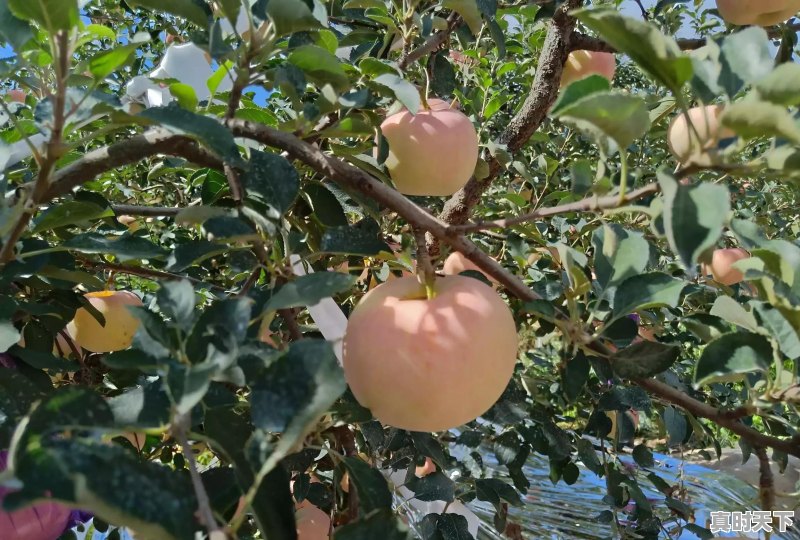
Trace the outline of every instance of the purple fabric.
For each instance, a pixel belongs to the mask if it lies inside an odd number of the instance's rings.
[[[6,368],[12,369],[16,368],[16,364],[14,358],[10,354],[4,353],[0,353],[0,366]]]
[[[637,314],[631,314],[627,316],[627,317],[634,321],[637,325],[640,323],[640,316]]]

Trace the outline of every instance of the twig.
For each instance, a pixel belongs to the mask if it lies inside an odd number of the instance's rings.
[[[303,335],[299,325],[297,322],[296,313],[294,309],[287,308],[278,310],[278,314],[282,317],[289,331],[290,339],[293,341],[298,341],[302,339]]]
[[[452,12],[447,20],[447,28],[435,33],[427,38],[424,43],[417,48],[409,51],[400,58],[398,65],[401,70],[405,70],[409,65],[418,60],[427,54],[434,51],[447,41],[454,30],[458,27],[461,22],[461,18],[456,12]]]
[[[183,209],[178,207],[141,206],[137,205],[128,205],[120,204],[118,205],[112,205],[111,207],[116,216],[124,215],[137,216],[175,216]]]
[[[726,416],[724,412],[712,406],[697,400],[680,390],[654,379],[636,379],[635,383],[652,394],[662,398],[670,403],[680,406],[695,416],[706,418],[721,426],[726,428],[735,433],[755,447],[770,447],[800,458],[800,446],[790,439],[781,439],[764,434],[744,424],[737,419],[732,419]]]
[[[417,258],[418,277],[422,285],[424,285],[429,299],[435,295],[435,291],[434,286],[436,278],[435,270],[428,252],[424,229],[414,226],[412,228],[417,248],[416,252]]]
[[[181,446],[185,458],[189,467],[189,471],[193,487],[197,498],[200,521],[206,528],[211,535],[215,533],[223,530],[217,522],[214,516],[209,497],[197,468],[196,460],[188,441],[187,434],[190,428],[190,420],[191,414],[176,415],[173,421],[172,429],[172,433]]]
[[[583,212],[617,208],[621,206],[619,195],[599,197],[590,197],[574,202],[547,208],[538,209],[532,212],[510,218],[492,221],[488,221],[471,224],[451,226],[451,229],[460,233],[464,233],[489,229],[504,228],[523,223],[560,214],[578,212]],[[657,182],[643,187],[625,194],[622,201],[623,205],[656,193],[661,189]]]
[[[137,276],[157,280],[186,280],[196,284],[219,290],[224,290],[224,288],[213,284],[207,283],[199,279],[163,271],[138,267],[106,262],[97,262],[79,257],[77,260],[85,267],[89,268],[109,270],[118,273]]]

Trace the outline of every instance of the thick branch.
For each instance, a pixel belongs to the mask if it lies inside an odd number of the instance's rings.
[[[557,96],[563,67],[569,52],[569,45],[575,21],[567,12],[581,6],[581,0],[570,0],[557,11],[550,23],[538,64],[532,87],[521,108],[498,138],[499,143],[507,145],[509,151],[513,153],[522,148],[542,123]],[[501,172],[503,168],[499,162],[492,158],[489,163],[489,175],[481,181],[473,178],[460,190],[447,201],[439,218],[449,224],[462,224],[467,221],[472,210],[490,184]],[[428,245],[432,255],[438,255],[438,242],[434,240]]]
[[[221,161],[208,151],[199,146],[197,142],[187,137],[175,134],[163,128],[155,128],[135,137],[101,148],[90,151],[78,160],[59,170],[53,176],[53,180],[45,195],[44,200],[68,194],[76,187],[107,171],[136,162],[156,154],[179,156],[199,165],[219,169],[223,168]]]
[[[636,379],[636,384],[651,393],[673,404],[678,405],[694,415],[708,419],[721,426],[726,428],[735,433],[755,447],[770,447],[800,458],[800,445],[790,439],[781,439],[764,434],[748,426],[736,419],[731,418],[722,411],[712,406],[694,399],[680,390],[654,379]]]
[[[570,50],[586,50],[604,52],[617,53],[616,49],[603,40],[580,32],[575,32],[572,37],[570,44]],[[706,38],[685,38],[681,39],[677,39],[676,42],[681,50],[695,50],[705,46],[707,42]],[[781,37],[784,27],[778,26],[768,30],[768,35],[772,40]],[[788,25],[789,29],[796,32],[800,29],[800,22]]]
[[[616,208],[658,192],[660,188],[657,183],[652,183],[639,189],[626,193],[621,204],[619,195],[614,195],[602,197],[589,197],[581,200],[552,207],[538,209],[529,213],[510,218],[492,221],[481,222],[451,227],[455,231],[462,233],[498,228],[503,229],[515,225],[561,214],[592,211]]]

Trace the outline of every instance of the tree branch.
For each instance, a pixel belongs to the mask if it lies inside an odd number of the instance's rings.
[[[582,50],[586,50],[602,52],[617,53],[616,49],[600,38],[593,37],[583,33],[575,32],[572,36],[569,51]],[[705,46],[707,42],[706,38],[685,38],[675,40],[681,50],[695,50]],[[781,37],[782,33],[782,27],[778,26],[768,30],[768,35],[772,40]],[[796,32],[800,29],[800,22],[788,25],[789,30]]]
[[[580,7],[582,0],[568,0],[556,13],[550,23],[542,50],[540,54],[532,87],[521,108],[498,138],[498,142],[507,146],[508,150],[513,153],[521,149],[543,122],[558,93],[563,67],[569,52],[569,45],[575,22],[574,18],[568,15],[569,11]],[[455,225],[465,223],[474,207],[479,201],[483,193],[504,168],[495,158],[489,160],[489,175],[480,181],[472,177],[466,185],[447,201],[439,218],[446,223]],[[439,252],[439,244],[435,238],[429,238],[429,250],[432,256],[437,256]]]
[[[132,275],[155,280],[166,280],[171,281],[182,280],[186,280],[196,284],[205,286],[213,289],[224,290],[223,288],[216,285],[207,283],[199,279],[163,271],[119,264],[104,262],[96,262],[78,256],[79,261],[84,267],[93,269],[106,270],[122,274]]]
[[[417,48],[410,51],[401,57],[398,63],[401,70],[405,70],[409,65],[418,60],[427,54],[433,52],[446,42],[453,31],[458,27],[461,22],[461,18],[456,12],[452,12],[447,20],[447,29],[435,33],[427,38],[424,43]]]
[[[151,206],[129,205],[120,204],[118,205],[112,205],[111,207],[116,216],[126,215],[135,216],[175,216],[183,209],[179,207],[165,207]]]
[[[162,154],[182,157],[198,165],[222,170],[222,162],[214,155],[200,146],[196,141],[185,136],[175,134],[163,128],[154,128],[142,134],[106,147],[93,150],[55,173],[43,200],[50,199],[69,194],[74,188],[107,171],[136,162],[157,154]]]
[[[614,195],[602,197],[589,197],[581,200],[552,207],[538,209],[522,215],[510,218],[463,225],[451,226],[452,230],[461,233],[465,233],[489,229],[499,228],[503,229],[511,226],[564,213],[583,212],[617,208],[658,192],[660,188],[658,184],[654,182],[643,187],[626,193],[621,204],[619,195]]]
[[[680,390],[654,379],[638,379],[634,381],[640,387],[672,404],[678,405],[694,415],[708,419],[718,425],[726,428],[735,433],[755,447],[770,447],[800,458],[800,445],[790,439],[781,439],[764,434],[744,424],[737,419],[731,418],[722,411],[712,406],[695,399]]]

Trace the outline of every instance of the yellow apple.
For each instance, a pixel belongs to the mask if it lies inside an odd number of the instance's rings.
[[[463,276],[446,276],[435,281],[433,299],[427,298],[424,288],[415,277],[405,277],[385,282],[367,293],[352,312],[344,339],[342,361],[346,379],[357,400],[385,424],[408,430],[426,432],[447,430],[471,421],[488,410],[502,394],[512,376],[517,357],[518,340],[515,323],[510,309],[493,289],[478,280]]]
[[[783,22],[796,14],[800,9],[800,0],[717,0],[717,8],[721,16],[727,23],[735,25],[747,25],[770,26]]]
[[[414,116],[407,110],[388,116],[381,125],[381,130],[389,145],[389,153],[385,164],[397,190],[406,195],[429,196],[449,196],[465,185],[474,172],[479,152],[479,140],[474,126],[467,116],[444,101],[431,98],[429,110],[421,110]]]
[[[105,326],[101,326],[99,322],[84,308],[80,308],[76,311],[74,319],[67,325],[67,332],[74,342],[88,351],[99,353],[111,352],[125,349],[129,347],[139,326],[139,319],[128,310],[128,306],[141,306],[142,302],[134,293],[127,291],[102,291],[86,293],[84,297],[105,317]]]

